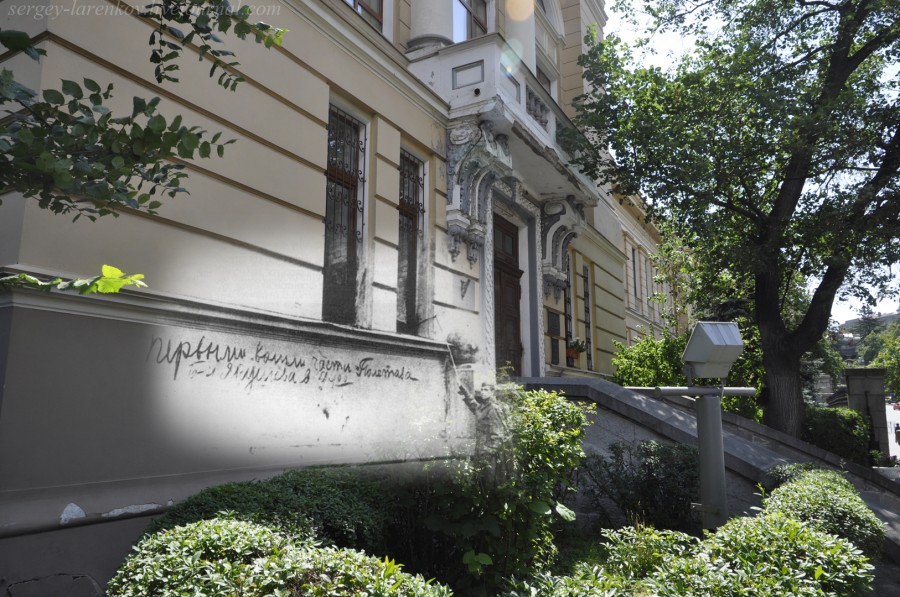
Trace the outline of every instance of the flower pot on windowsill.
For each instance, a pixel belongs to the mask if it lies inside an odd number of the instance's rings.
[[[566,358],[569,359],[577,360],[580,354],[576,349],[572,348],[567,348],[566,351]]]

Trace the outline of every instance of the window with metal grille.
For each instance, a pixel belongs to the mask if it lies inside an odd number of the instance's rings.
[[[419,240],[423,236],[425,207],[424,198],[424,163],[408,152],[401,151],[400,164],[399,240],[398,245],[397,332],[415,334],[418,328],[417,305],[417,279]]]
[[[573,331],[574,327],[572,299],[572,284],[571,269],[568,256],[563,259],[566,267],[566,281],[564,289],[564,315],[566,346],[567,348],[574,339]],[[566,365],[569,367],[575,367],[576,359],[570,358],[567,353],[566,358]]]
[[[590,274],[588,266],[584,265],[582,271],[584,292],[583,293],[584,310],[585,332],[586,357],[588,370],[593,370],[592,326],[591,283]]]
[[[349,5],[371,25],[381,32],[382,26],[384,15],[384,11],[383,0],[345,0]]]
[[[361,186],[365,180],[364,161],[365,149],[364,124],[338,108],[331,106],[329,115],[328,134],[328,151],[326,177],[325,252],[323,280],[323,319],[339,323],[356,323],[357,277],[359,257],[359,245],[362,238],[362,223],[363,201]]]
[[[487,10],[488,4],[487,0],[454,0],[453,9],[453,42],[461,42],[487,33]]]

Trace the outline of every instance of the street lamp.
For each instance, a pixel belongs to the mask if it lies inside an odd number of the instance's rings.
[[[728,517],[721,411],[721,397],[724,391],[725,380],[731,367],[743,350],[743,344],[737,324],[732,322],[700,322],[694,327],[682,357],[689,387],[685,389],[687,395],[695,395],[697,419],[700,466],[700,504],[694,504],[694,508],[701,512],[703,527],[709,529],[717,528],[726,522]],[[692,382],[696,378],[716,378],[721,380],[716,392],[708,392],[714,388],[695,387]]]

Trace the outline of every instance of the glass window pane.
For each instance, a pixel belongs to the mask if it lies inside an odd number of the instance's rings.
[[[461,0],[454,0],[453,5],[453,42],[458,43],[464,41],[468,38],[468,23],[469,13],[466,7],[462,4]]]

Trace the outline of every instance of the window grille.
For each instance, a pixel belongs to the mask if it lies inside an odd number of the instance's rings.
[[[419,245],[419,239],[423,237],[425,208],[424,197],[424,163],[407,152],[401,151],[400,166],[399,239],[398,244],[397,331],[403,333],[416,333],[418,325],[417,310],[417,276]]]
[[[361,186],[365,181],[364,160],[366,146],[363,123],[332,105],[329,115],[328,136],[328,154],[326,176],[325,255],[324,270],[323,319],[341,323],[354,323],[356,318],[357,273],[359,257],[359,244],[363,237],[363,220],[362,215],[364,207]]]
[[[590,274],[588,266],[583,265],[584,290],[583,297],[584,305],[585,337],[587,368],[589,370],[593,370],[592,326],[592,322],[591,288]]]

